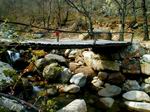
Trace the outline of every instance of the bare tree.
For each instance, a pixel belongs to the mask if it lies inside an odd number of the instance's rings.
[[[78,0],[80,1],[80,5],[79,6],[75,4],[75,1],[71,0],[64,0],[73,8],[74,8],[80,13],[85,16],[88,20],[88,29],[89,27],[88,32],[91,37],[93,34],[93,26],[92,17],[90,11],[88,10],[87,9],[85,6],[83,1],[85,0]]]
[[[117,4],[118,8],[118,11],[120,19],[120,26],[121,24],[120,29],[120,36],[119,40],[122,41],[124,40],[125,24],[126,20],[127,10],[128,4],[129,6],[132,2],[132,0],[115,0],[113,1]]]
[[[144,22],[143,26],[144,30],[144,39],[142,40],[147,40],[145,41],[149,40],[149,35],[148,26],[147,13],[146,1],[145,0],[141,0],[141,4],[143,15]]]

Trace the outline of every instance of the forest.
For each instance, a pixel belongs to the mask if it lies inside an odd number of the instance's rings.
[[[72,31],[88,31],[92,33],[95,26],[95,29],[101,29],[96,27],[102,27],[106,28],[106,31],[131,32],[135,32],[136,36],[142,33],[143,40],[149,40],[148,33],[149,12],[150,8],[148,5],[150,1],[148,0],[85,0],[87,1],[79,0],[34,0],[30,1],[26,0],[1,0],[0,3],[1,4],[0,11],[0,19],[4,21],[15,22],[23,23],[28,25],[29,26],[35,26],[48,29],[48,30],[57,28]],[[120,40],[123,40],[124,33],[120,33]],[[29,29],[31,27],[28,27],[28,31]]]
[[[150,0],[0,0],[0,112],[150,112],[150,45],[150,28]]]

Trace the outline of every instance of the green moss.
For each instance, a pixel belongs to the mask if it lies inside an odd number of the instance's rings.
[[[17,72],[13,69],[4,69],[3,72],[6,77],[11,77],[15,83],[16,80],[17,82],[18,77]]]
[[[15,70],[13,69],[4,69],[3,72],[5,76],[13,77],[13,76],[17,74]]]
[[[44,112],[56,112],[58,108],[57,106],[57,102],[54,100],[50,99],[50,100],[45,101],[47,102],[43,101],[42,104],[42,108]]]
[[[12,112],[4,107],[0,106],[0,112]]]

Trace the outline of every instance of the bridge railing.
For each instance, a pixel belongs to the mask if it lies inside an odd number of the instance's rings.
[[[106,34],[107,36],[111,36],[110,41],[112,39],[113,35],[118,35],[118,38],[121,33],[125,34],[129,34],[128,38],[130,36],[131,36],[130,39],[131,44],[133,41],[134,36],[134,32],[115,32],[107,31],[109,32],[105,31],[93,31],[92,33],[93,35],[91,39],[96,40],[95,36],[97,35],[101,36],[100,35]],[[61,30],[57,30],[61,33],[65,33],[74,34],[83,34],[87,33],[87,34],[90,32],[82,31],[69,31]],[[55,31],[50,31],[53,32]],[[99,39],[101,39],[100,37]]]

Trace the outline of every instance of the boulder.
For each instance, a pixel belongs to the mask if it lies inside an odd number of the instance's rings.
[[[140,90],[141,88],[139,84],[136,80],[126,80],[126,81],[123,85],[122,89],[125,91],[136,90]]]
[[[72,75],[71,71],[67,68],[63,68],[63,69],[60,75],[60,81],[63,83],[67,83],[70,79]]]
[[[46,66],[43,71],[43,76],[45,79],[55,81],[56,80],[56,76],[57,77],[61,74],[62,70],[62,69],[57,63],[53,63],[51,64]]]
[[[150,63],[144,62],[142,63],[141,64],[141,72],[146,75],[150,75],[150,69],[149,71],[150,65]]]
[[[150,77],[149,77],[145,79],[144,78],[144,82],[148,84],[150,84]]]
[[[73,75],[71,79],[70,78],[70,83],[73,83],[81,87],[85,86],[86,82],[86,77],[83,73],[79,73],[74,75]]]
[[[119,72],[113,72],[115,73],[110,73],[108,77],[108,83],[115,84],[120,84],[124,82],[125,80],[125,76],[123,75]]]
[[[142,91],[140,91],[132,90],[134,91],[130,91],[123,94],[123,98],[127,99],[125,100],[136,101],[145,101],[150,102],[150,99],[149,95]]]
[[[78,54],[78,50],[76,49],[72,50],[71,50],[68,56],[69,59],[75,59],[76,57],[77,52]]]
[[[104,81],[108,78],[109,74],[110,73],[105,72],[101,72],[101,70],[98,74],[98,78],[103,81]]]
[[[113,85],[108,85],[110,84],[106,85],[106,87],[98,91],[99,96],[110,97],[118,95],[121,93],[121,88],[117,86]]]
[[[150,92],[150,84],[148,84],[142,83],[141,87],[143,91],[149,94]]]
[[[93,60],[92,63],[92,67],[93,69],[98,71],[103,70],[117,71],[121,70],[120,69],[120,63],[117,61],[103,60]]]
[[[76,93],[80,91],[80,87],[78,85],[72,84],[71,85],[67,85],[63,86],[60,88],[59,87],[59,92],[73,93]]]
[[[125,58],[122,62],[122,69],[123,73],[128,74],[140,74],[141,72],[140,64],[139,60],[135,59],[136,58],[128,59],[130,58]]]
[[[103,70],[104,70],[119,71],[120,69],[120,63],[116,61],[105,60],[101,60],[100,55],[95,54],[91,51],[84,51],[82,54],[85,62],[87,66],[94,68],[93,69],[98,71]]]
[[[141,61],[143,61],[149,63],[150,63],[150,54],[144,54],[142,57]]]
[[[93,86],[97,89],[98,89],[102,88],[103,82],[104,81],[102,81],[97,77],[96,76],[92,78],[94,79],[91,81],[91,82]]]
[[[26,111],[27,111],[23,105],[22,105],[18,102],[14,100],[9,99],[5,97],[0,97],[0,105],[10,110],[11,111],[19,112]],[[29,110],[28,109],[28,111],[29,111]]]
[[[103,98],[101,98],[99,99],[101,103],[105,106],[106,109],[111,108],[114,103],[114,99],[113,98],[105,97]]]
[[[85,101],[82,99],[77,99],[73,101],[66,106],[56,112],[87,112],[87,109]]]
[[[141,43],[136,43],[138,42],[134,43],[136,42],[132,43],[132,45],[127,47],[121,54],[121,57],[124,58],[128,58],[128,59],[136,57],[137,58],[138,58],[142,56],[146,53],[146,50],[139,44]]]
[[[76,69],[80,67],[80,64],[74,62],[70,62],[69,65],[69,69],[73,72],[75,72]]]
[[[12,84],[13,80],[11,79],[9,75],[13,75],[14,72],[15,74],[15,70],[8,64],[0,61],[0,91],[2,91]]]
[[[53,96],[57,94],[58,92],[56,86],[52,86],[50,87],[46,90],[46,94],[50,96]]]
[[[50,62],[55,62],[66,63],[66,59],[62,56],[55,54],[47,54],[46,56],[45,54],[45,59]]]
[[[133,110],[135,112],[150,112],[150,103],[140,102],[126,101],[125,100],[125,105],[128,106],[126,107],[130,109],[128,110]]]
[[[96,72],[90,67],[86,66],[82,66],[78,68],[75,70],[76,75],[78,73],[82,73],[86,76],[88,77],[86,78],[92,79],[95,75],[96,77]]]
[[[41,71],[43,70],[46,65],[51,64],[44,58],[42,58],[35,61],[35,67],[36,65],[35,70],[37,69]]]
[[[82,54],[84,59],[84,63],[85,62],[87,66],[92,67],[92,66],[93,61],[92,63],[93,59],[97,58],[95,57],[99,58],[99,56],[93,53],[95,52],[92,51],[84,51]]]

